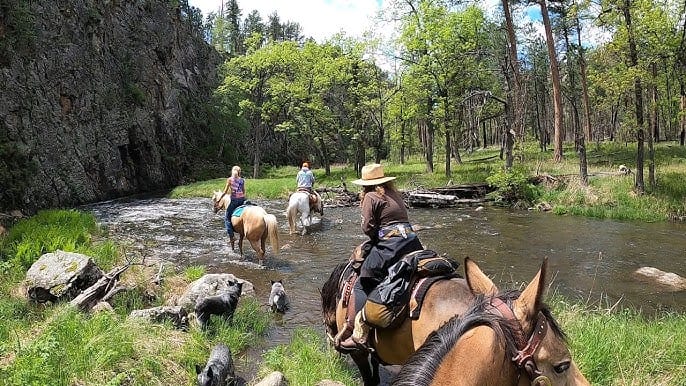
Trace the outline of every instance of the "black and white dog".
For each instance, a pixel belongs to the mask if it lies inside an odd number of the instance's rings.
[[[269,306],[273,312],[285,312],[288,307],[288,301],[287,297],[282,281],[278,280],[279,281],[271,281],[271,291],[269,297]]]
[[[242,282],[236,282],[229,290],[220,294],[197,299],[194,310],[201,328],[205,329],[209,320],[211,315],[219,315],[228,321],[232,320],[233,315],[236,309],[242,290]]]
[[[222,386],[233,385],[235,382],[235,369],[230,349],[225,344],[218,344],[212,349],[207,363],[204,369],[199,365],[196,364],[197,382],[197,386]]]

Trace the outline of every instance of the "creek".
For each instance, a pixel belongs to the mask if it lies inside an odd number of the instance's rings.
[[[608,308],[614,305],[638,309],[647,314],[663,311],[686,312],[686,291],[674,291],[636,276],[633,271],[645,265],[686,276],[686,225],[678,223],[632,223],[502,209],[488,206],[481,209],[467,207],[443,209],[413,208],[409,211],[411,222],[419,227],[418,234],[425,247],[461,261],[468,256],[474,259],[501,289],[517,288],[535,275],[544,257],[549,257],[550,294],[554,293],[588,305]],[[228,272],[253,283],[257,298],[267,303],[271,280],[282,279],[291,301],[290,309],[283,315],[276,314],[265,347],[254,348],[249,357],[260,356],[258,351],[289,341],[292,332],[299,327],[311,327],[323,333],[319,290],[337,264],[347,259],[353,247],[366,239],[359,229],[360,218],[358,207],[325,208],[323,217],[305,236],[289,235],[285,212],[287,202],[282,200],[252,200],[277,217],[280,229],[281,249],[276,257],[268,243],[264,267],[256,264],[255,253],[245,239],[243,257],[230,249],[221,214],[213,214],[210,200],[201,198],[185,199],[148,198],[109,201],[85,206],[107,230],[112,240],[141,255],[168,261],[178,266],[205,265],[208,272]]]

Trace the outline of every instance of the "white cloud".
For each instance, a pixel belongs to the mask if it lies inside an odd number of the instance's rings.
[[[289,21],[300,23],[305,37],[311,36],[321,42],[342,31],[353,37],[361,37],[363,32],[373,26],[372,19],[380,8],[382,1],[372,0],[297,0],[293,1],[281,0],[244,0],[238,2],[244,19],[252,10],[257,10],[265,23],[269,15],[276,11],[282,22]],[[204,15],[219,9],[223,0],[189,0],[190,5],[201,9]]]

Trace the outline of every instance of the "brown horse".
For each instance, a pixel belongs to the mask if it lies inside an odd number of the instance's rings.
[[[360,350],[349,353],[359,369],[365,385],[375,385],[379,384],[378,359],[387,364],[403,364],[423,343],[429,334],[436,330],[444,323],[454,316],[463,314],[470,306],[474,298],[474,294],[483,293],[492,288],[471,288],[467,280],[460,278],[439,281],[432,285],[426,293],[419,318],[415,320],[405,319],[399,327],[392,329],[376,330],[370,336],[371,344],[375,350],[375,354],[371,359],[370,364],[368,352]],[[341,274],[346,270],[347,264],[343,263],[336,268],[322,288],[321,293],[324,322],[330,341],[345,326],[346,310],[343,306],[343,300],[340,296],[342,285]],[[485,276],[474,262],[466,261],[465,271],[472,271],[471,276]],[[353,253],[359,253],[359,245]]]
[[[455,317],[428,337],[426,341],[404,366],[393,382],[393,386],[436,385],[463,385],[467,386],[516,385],[550,386],[555,385],[590,385],[573,361],[566,343],[566,339],[549,310],[543,303],[547,259],[540,270],[523,292],[511,291],[500,294],[491,293],[477,297],[472,307],[462,317]],[[489,280],[477,285],[481,287],[493,285]]]
[[[265,244],[268,237],[275,255],[279,252],[278,224],[275,216],[266,212],[262,207],[254,205],[246,205],[239,216],[232,215],[231,221],[234,231],[239,234],[239,238],[238,243],[241,256],[243,256],[243,239],[246,237],[257,254],[259,264],[263,264],[264,256],[266,251]],[[220,209],[226,210],[227,201],[217,202],[218,198],[221,197],[221,192],[215,192],[212,198],[215,209],[215,213]],[[231,246],[233,251],[235,246],[233,242]]]

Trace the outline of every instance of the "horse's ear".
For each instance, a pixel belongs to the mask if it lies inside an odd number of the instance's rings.
[[[476,263],[468,257],[466,257],[464,263],[466,280],[469,287],[473,294],[479,295],[480,294],[490,296],[496,295],[498,293],[498,289],[489,277],[483,273]]]
[[[543,261],[541,267],[536,275],[524,290],[514,304],[513,310],[518,320],[524,325],[525,325],[527,321],[532,321],[542,306],[543,296],[546,283],[545,284],[548,261],[547,256]]]

